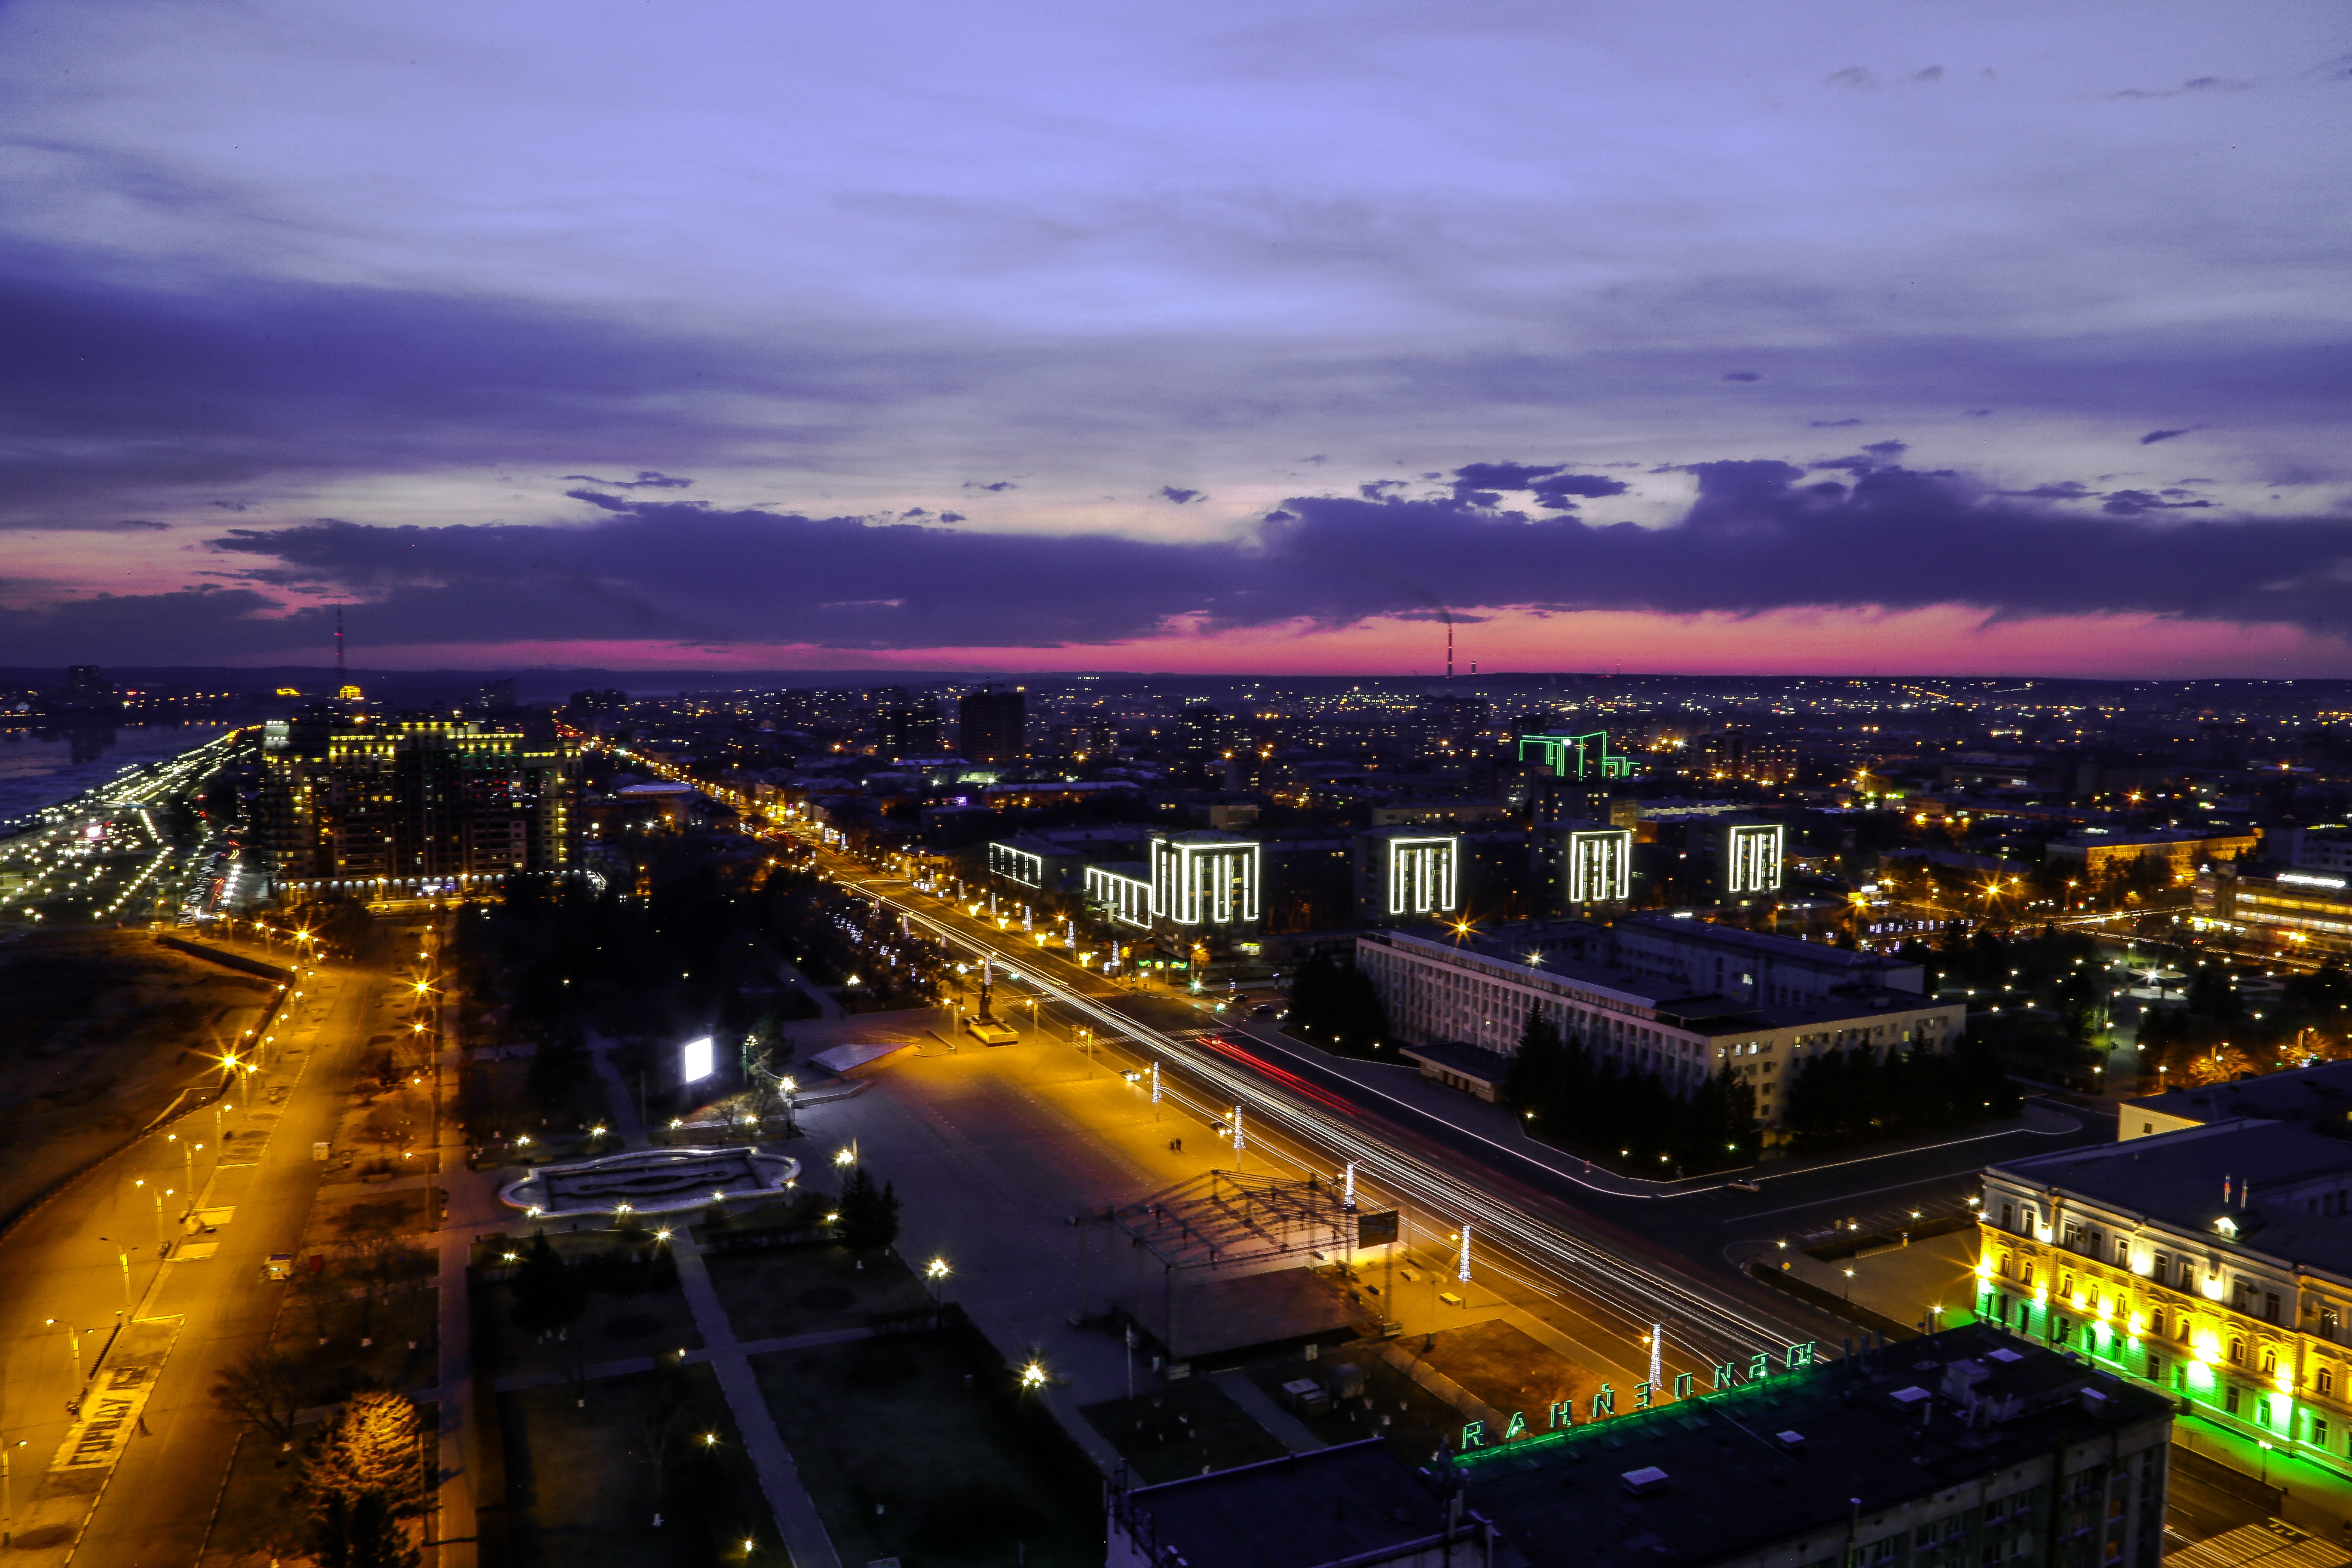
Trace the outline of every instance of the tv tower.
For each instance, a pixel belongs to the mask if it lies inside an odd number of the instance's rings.
[[[334,637],[336,658],[336,684],[338,695],[348,683],[346,667],[342,606],[338,605],[336,610],[336,618]]]

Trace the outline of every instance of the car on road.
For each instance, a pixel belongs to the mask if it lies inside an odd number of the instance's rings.
[[[291,1253],[272,1253],[267,1258],[260,1272],[264,1282],[289,1280],[293,1273],[294,1258]]]
[[[1273,1017],[1279,1018],[1284,1016],[1284,1009],[1274,1004],[1261,1004],[1252,1008],[1251,1013],[1253,1017]]]

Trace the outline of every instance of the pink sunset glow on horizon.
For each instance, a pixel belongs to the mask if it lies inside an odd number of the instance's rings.
[[[2224,622],[2170,622],[2139,615],[1991,622],[1980,614],[1948,607],[1900,615],[1840,610],[1677,617],[1601,611],[1538,616],[1508,614],[1456,626],[1456,671],[1600,670],[1672,674],[2018,676],[2097,679],[2340,679],[2348,663],[2345,643],[2278,626],[2245,627]],[[845,670],[1002,673],[1107,671],[1204,674],[1438,676],[1444,670],[1442,624],[1383,622],[1334,632],[1304,626],[1175,635],[1103,645],[1031,649],[933,647],[876,653],[788,643],[698,647],[630,640],[420,645],[377,649],[354,642],[355,667],[407,670],[486,667],[609,669],[620,672]],[[242,664],[311,663],[296,658],[238,660]]]

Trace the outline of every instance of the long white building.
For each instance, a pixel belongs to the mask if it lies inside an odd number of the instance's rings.
[[[1768,1129],[1778,1126],[1786,1102],[1780,1087],[1811,1055],[1865,1047],[1881,1054],[1918,1045],[1945,1049],[1964,1031],[1966,1005],[1877,985],[1843,988],[1770,1005],[1563,954],[1607,948],[1601,928],[1561,926],[1535,931],[1528,944],[1510,944],[1511,931],[1453,941],[1390,931],[1358,939],[1357,963],[1383,1001],[1393,1038],[1409,1056],[1423,1047],[1467,1046],[1475,1055],[1442,1051],[1423,1059],[1424,1070],[1486,1099],[1534,1009],[1627,1070],[1651,1070],[1686,1096],[1725,1064],[1756,1084],[1758,1121]]]

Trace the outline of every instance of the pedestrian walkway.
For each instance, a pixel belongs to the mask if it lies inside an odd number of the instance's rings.
[[[704,1259],[687,1226],[674,1230],[670,1240],[681,1287],[705,1346],[687,1358],[711,1364],[795,1568],[840,1568],[839,1559],[760,1390],[748,1356],[767,1350],[790,1348],[794,1341],[739,1342],[711,1280]],[[608,1090],[609,1112],[623,1146],[650,1147],[634,1100],[610,1055],[613,1042],[599,1039],[593,1051],[597,1071]],[[653,1363],[646,1358],[632,1363],[604,1363],[622,1371],[646,1370]],[[857,1337],[865,1331],[850,1331],[835,1335],[812,1337],[810,1343]]]
[[[681,1227],[671,1238],[681,1285],[705,1346],[700,1357],[711,1364],[733,1413],[740,1436],[772,1510],[794,1568],[840,1568],[840,1562],[811,1496],[803,1485],[759,1387],[744,1343],[737,1340],[700,1252],[688,1230]]]

